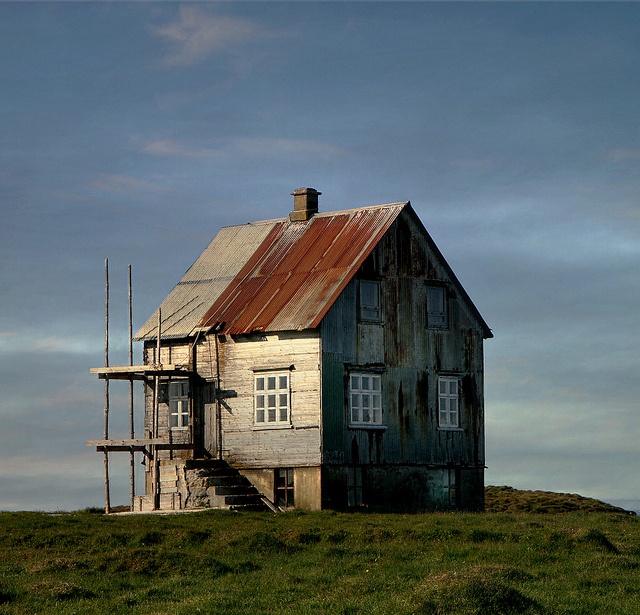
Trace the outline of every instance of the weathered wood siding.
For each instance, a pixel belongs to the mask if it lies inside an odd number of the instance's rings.
[[[357,279],[352,280],[325,317],[321,326],[323,385],[323,447],[325,463],[422,464],[439,467],[450,465],[484,467],[483,348],[483,330],[449,278],[446,270],[411,217],[402,213],[360,269],[357,277],[381,280],[383,318],[381,324],[359,323],[357,308]],[[350,366],[354,369],[382,365],[383,429],[348,429],[347,373]],[[456,430],[439,429],[437,413],[437,376],[453,374],[460,378],[460,428]],[[446,330],[427,327],[426,290],[430,281],[446,285],[449,308],[449,321]]]
[[[194,399],[197,399],[197,391],[194,398],[194,383],[190,381],[190,389],[189,394],[192,419],[187,429],[171,429],[169,421],[169,407],[166,386],[169,380],[161,378],[157,420],[158,428],[157,437],[170,439],[172,443],[185,444],[191,443],[198,438],[199,420],[193,421]],[[172,363],[186,366],[190,364],[190,343],[184,340],[163,343],[160,350],[160,356],[156,357],[157,349],[155,343],[147,342],[144,348],[144,364],[162,363],[167,365]],[[153,431],[152,426],[155,387],[152,379],[145,385],[145,408],[144,421],[145,437],[151,437]],[[189,458],[193,453],[189,450],[175,450],[173,451],[158,451],[158,458],[164,460],[173,458],[180,459]]]
[[[239,340],[226,335],[219,340],[221,389],[231,392],[222,408],[222,443],[223,457],[232,465],[239,468],[318,466],[320,462],[320,360],[318,331],[300,333],[292,332],[274,334],[245,336]],[[291,397],[291,425],[284,427],[254,426],[254,371],[277,370],[289,373]],[[216,374],[215,347],[213,352],[199,352],[198,369],[201,374]],[[213,404],[205,412],[216,411]]]

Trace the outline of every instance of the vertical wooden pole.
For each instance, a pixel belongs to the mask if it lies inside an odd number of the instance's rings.
[[[105,367],[109,367],[109,274],[108,259],[105,259],[105,284],[106,288],[105,293],[106,298],[105,301]],[[110,498],[109,475],[109,463],[108,452],[105,448],[104,455],[104,475],[105,497],[105,514],[110,514]],[[104,440],[109,440],[109,378],[105,375],[105,395],[104,418]]]
[[[133,367],[133,345],[132,312],[132,279],[131,266],[129,263],[128,268],[128,317],[129,355],[129,365]],[[134,382],[132,377],[129,381],[129,408],[130,430],[130,438],[135,439],[134,414]],[[130,480],[131,510],[134,511],[135,493],[135,454],[132,448],[130,454]]]
[[[154,511],[160,508],[160,467],[157,448],[153,444],[153,474],[152,478],[153,484]],[[153,438],[157,438],[159,430],[159,399],[160,379],[157,373],[155,376],[153,420]],[[158,309],[157,334],[157,339],[155,363],[158,369],[161,363],[161,308]]]
[[[216,394],[216,419],[218,458],[221,462],[223,458],[222,426],[222,413],[221,396],[220,367],[219,351],[220,353],[218,333],[217,330],[214,334],[216,357],[216,386],[215,390]]]

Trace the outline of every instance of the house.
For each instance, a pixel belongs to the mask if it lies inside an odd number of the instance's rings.
[[[295,189],[293,209],[287,217],[223,228],[134,337],[144,343],[145,438],[136,442],[146,455],[146,495],[139,498],[139,509],[229,506],[245,495],[232,473],[272,508],[409,511],[483,508],[485,455],[484,438],[483,341],[493,335],[408,201],[326,213],[318,211],[319,192],[311,188]]]

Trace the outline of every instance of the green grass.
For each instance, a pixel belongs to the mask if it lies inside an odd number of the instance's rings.
[[[167,614],[222,613],[234,615],[282,613],[307,614],[479,614],[552,614],[591,615],[596,613],[637,615],[640,607],[640,518],[609,509],[605,512],[524,513],[507,512],[405,515],[314,513],[233,513],[212,510],[190,514],[126,516],[105,516],[92,511],[56,514],[34,513],[0,513],[0,614]],[[494,493],[498,507],[501,496],[516,497],[512,492]]]

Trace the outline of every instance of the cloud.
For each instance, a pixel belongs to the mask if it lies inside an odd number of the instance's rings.
[[[131,177],[115,174],[104,175],[91,184],[95,188],[104,191],[119,194],[127,194],[132,192],[145,191],[162,191],[166,189],[163,186]]]
[[[640,160],[640,149],[631,149],[617,148],[619,149],[614,149],[607,152],[607,158],[615,162],[620,162],[630,160]]]
[[[235,137],[226,140],[217,147],[206,147],[170,139],[164,139],[152,140],[142,144],[141,148],[143,152],[156,156],[201,159],[238,156],[263,157],[273,158],[278,155],[297,155],[310,154],[318,156],[333,156],[342,155],[346,152],[335,146],[318,141],[305,139]]]
[[[181,6],[177,20],[163,26],[154,26],[150,29],[155,35],[171,44],[173,48],[164,60],[164,65],[172,67],[192,66],[197,64],[213,54],[237,47],[256,38],[262,32],[260,28],[250,21],[245,19],[220,15],[212,15],[195,6]]]
[[[0,339],[2,343],[0,347],[0,355],[11,355],[17,352],[26,353],[46,353],[82,355],[95,353],[102,346],[103,342],[98,336],[92,337],[84,335],[65,336],[51,335],[41,335],[36,331],[24,331],[18,332],[6,331],[0,333]]]

